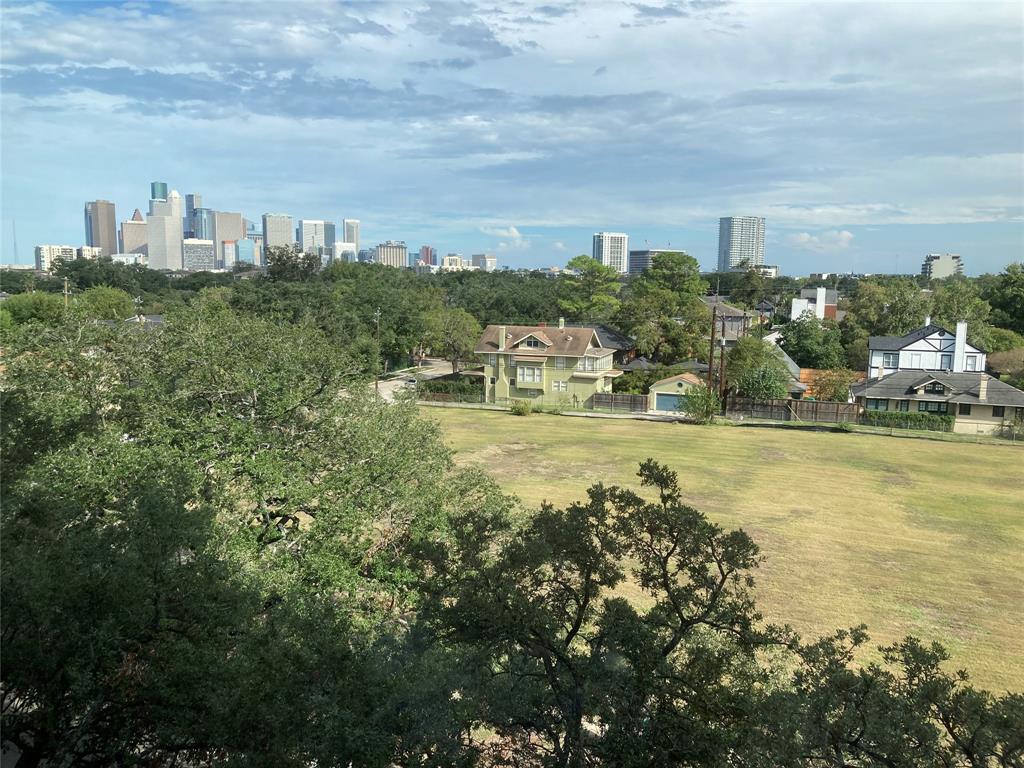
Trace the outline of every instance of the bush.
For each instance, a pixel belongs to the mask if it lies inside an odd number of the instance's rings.
[[[851,423],[847,422],[839,422],[834,427],[833,431],[837,432],[850,433],[855,432],[854,427]]]
[[[721,404],[717,389],[704,385],[691,387],[687,392],[687,400],[686,411],[700,423],[709,423],[720,410]]]
[[[429,380],[419,381],[418,386],[419,393],[440,393],[456,395],[479,396],[483,395],[483,376],[468,376],[456,374]]]
[[[952,431],[955,416],[948,414],[890,411],[866,410],[862,418],[862,423],[873,426],[892,427],[910,429],[920,429],[945,432]]]
[[[514,400],[511,405],[510,410],[513,415],[522,416],[527,416],[531,413],[532,407],[530,402],[525,400]]]

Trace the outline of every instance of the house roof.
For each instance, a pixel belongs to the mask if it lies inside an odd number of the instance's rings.
[[[934,324],[930,324],[902,336],[870,336],[868,344],[870,350],[889,351],[897,351],[912,343],[938,332],[942,331],[953,336],[947,329]]]
[[[621,370],[630,371],[647,370],[656,367],[655,364],[650,361],[645,357],[638,357],[624,365],[620,366]]]
[[[718,316],[752,317],[755,317],[755,313],[747,311],[726,303],[721,296],[705,296],[700,298],[709,308],[716,307]]]
[[[594,328],[570,327],[563,328],[539,326],[506,325],[505,351],[520,351],[530,355],[555,356],[572,356],[579,357],[585,355],[593,340],[599,347],[590,351],[592,355],[612,354],[612,349],[600,347],[600,341]],[[498,351],[499,325],[488,325],[484,330],[474,349],[476,354],[492,354]],[[544,349],[511,350],[513,343],[533,334],[550,341],[550,345]]]
[[[921,371],[910,370],[894,372],[883,377],[862,382],[851,387],[852,393],[858,397],[885,399],[924,399],[958,403],[1024,407],[1024,392],[986,374],[974,373],[929,372],[923,375]],[[934,393],[919,395],[913,390],[931,381],[941,382],[951,393],[944,396]],[[987,391],[985,400],[979,400],[979,388],[983,378],[987,380]]]
[[[694,374],[690,373],[681,373],[660,380],[651,384],[652,388],[659,385],[681,382],[697,385],[702,385],[704,382]]]
[[[681,363],[677,366],[687,371],[692,371],[700,373],[707,373],[709,369],[708,364],[698,361],[700,360],[692,359]]]

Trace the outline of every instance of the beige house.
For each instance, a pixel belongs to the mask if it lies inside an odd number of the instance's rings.
[[[612,392],[612,380],[623,372],[614,368],[613,349],[602,347],[597,332],[592,328],[566,327],[560,319],[558,327],[537,326],[487,325],[474,350],[484,363],[485,402],[505,403],[511,400],[528,400],[537,404],[559,404],[577,407],[588,406],[595,393]]]
[[[649,403],[648,408],[653,411],[672,412],[686,412],[686,397],[689,390],[694,387],[703,385],[703,381],[692,373],[683,373],[665,378],[651,385],[649,391]]]

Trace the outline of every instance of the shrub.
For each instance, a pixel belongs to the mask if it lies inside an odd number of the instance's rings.
[[[850,433],[854,432],[854,428],[852,424],[848,422],[839,422],[834,427],[833,431],[838,432]]]
[[[513,415],[522,416],[528,416],[532,410],[531,402],[524,400],[514,400],[511,405],[510,410]]]
[[[848,402],[850,386],[856,381],[857,375],[854,371],[846,369],[832,369],[819,371],[811,381],[815,399],[823,401]]]
[[[862,419],[862,423],[873,426],[892,427],[910,429],[920,429],[946,432],[951,431],[955,416],[948,414],[891,411],[865,410]]]
[[[456,395],[479,396],[483,395],[483,376],[469,376],[456,374],[418,382],[418,389],[419,393],[439,393]]]
[[[687,400],[686,411],[700,423],[709,423],[720,410],[721,404],[717,390],[706,385],[691,387],[687,392]]]

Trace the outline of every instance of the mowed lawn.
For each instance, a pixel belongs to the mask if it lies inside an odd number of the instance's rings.
[[[967,669],[976,683],[992,690],[1024,691],[1024,447],[941,442],[868,435],[660,423],[533,414],[524,418],[501,412],[423,407],[423,415],[438,422],[459,463],[484,465],[503,487],[531,508],[546,500],[561,505],[584,496],[585,487],[597,482],[637,486],[637,464],[650,456],[677,470],[686,501],[723,526],[744,528],[760,545],[765,561],[756,574],[758,603],[768,621],[791,624],[806,637],[866,622],[875,648],[909,634],[944,643],[953,655],[953,667]]]

